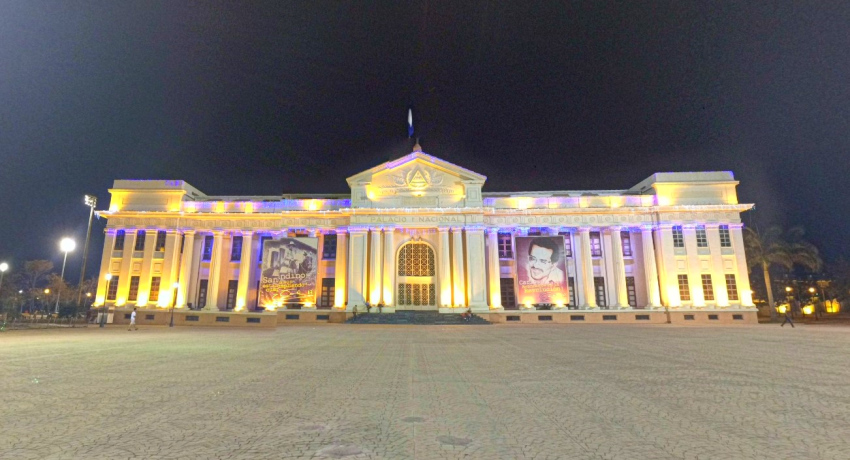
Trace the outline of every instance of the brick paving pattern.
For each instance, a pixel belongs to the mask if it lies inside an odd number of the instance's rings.
[[[119,327],[1,333],[0,380],[4,400],[0,414],[0,458],[17,459],[195,459],[310,458],[351,459],[850,459],[850,335],[845,327],[799,326],[795,329],[766,325],[743,327],[603,326],[400,326],[330,325],[318,327],[299,326],[265,330],[144,327],[136,333]]]

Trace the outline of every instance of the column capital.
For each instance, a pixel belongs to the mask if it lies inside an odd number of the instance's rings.
[[[484,227],[476,226],[474,227],[469,227],[465,229],[467,233],[484,233],[485,229]]]
[[[457,233],[461,232],[464,228],[463,227],[459,227],[453,226],[451,229],[452,233]]]
[[[437,229],[439,233],[448,233],[450,229],[450,227],[439,226]]]
[[[492,235],[498,235],[499,231],[499,228],[497,227],[490,227],[486,228],[486,233]]]
[[[711,229],[714,230],[718,230],[721,224],[716,222],[711,222],[713,223],[708,223],[702,224],[706,229],[707,230]]]
[[[337,227],[339,228],[335,228],[334,230],[337,235],[343,234],[343,235],[347,233],[349,231],[347,227]]]
[[[614,225],[606,227],[610,232],[619,232],[623,230],[623,227],[619,225]]]
[[[591,232],[591,227],[583,226],[579,227],[578,228],[579,233],[585,234],[589,234],[590,230]]]
[[[239,232],[242,236],[246,236],[249,237],[253,236],[255,232],[252,230],[243,230]]]
[[[654,226],[652,225],[642,225],[639,227],[642,233],[650,233],[654,230]]]

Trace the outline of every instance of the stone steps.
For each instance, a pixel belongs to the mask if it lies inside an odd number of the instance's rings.
[[[425,311],[400,311],[393,313],[361,313],[357,314],[356,318],[351,318],[345,322],[352,324],[387,324],[410,325],[484,325],[492,323],[474,314],[467,322],[460,314],[442,314],[437,312]]]

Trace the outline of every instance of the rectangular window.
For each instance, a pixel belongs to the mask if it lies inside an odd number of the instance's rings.
[[[159,277],[152,277],[151,284],[149,296],[149,302],[157,302],[158,300],[160,288],[161,278]]]
[[[270,236],[263,236],[260,238],[259,257],[259,261],[262,262],[263,258],[264,248],[265,242],[272,239],[272,237]]]
[[[124,249],[125,235],[125,231],[123,230],[118,230],[116,233],[115,241],[114,246],[114,250],[118,251],[122,251]]]
[[[710,274],[701,274],[701,281],[703,290],[704,300],[709,301],[715,300],[711,276]]]
[[[739,301],[739,297],[736,283],[736,279],[734,274],[726,274],[725,277],[727,291],[728,295],[728,299],[731,301]]]
[[[234,236],[232,240],[231,253],[230,257],[232,262],[241,260],[241,256],[243,243],[243,236]]]
[[[575,284],[575,277],[568,277],[569,302],[569,305],[573,306],[577,305],[576,297]]]
[[[511,233],[498,233],[498,251],[500,259],[508,259],[513,258],[512,241],[512,237]]]
[[[155,251],[156,251],[160,252],[165,250],[166,239],[166,235],[167,235],[166,231],[158,231],[157,234],[155,245]]]
[[[600,232],[590,232],[590,236],[591,254],[592,257],[602,257],[602,245],[601,236]]]
[[[636,308],[637,306],[636,294],[635,279],[634,277],[626,277],[626,282],[628,302],[632,308]]]
[[[629,231],[623,231],[619,234],[621,235],[622,249],[624,257],[632,257],[632,251],[630,235]]]
[[[134,250],[137,251],[143,251],[145,245],[146,231],[142,230],[139,230],[136,237]]]
[[[605,282],[604,277],[594,277],[594,285],[595,289],[597,306],[602,307],[607,307],[607,302],[605,288]]]
[[[231,280],[228,282],[228,286],[226,302],[226,310],[233,310],[235,307],[238,285],[238,280]]]
[[[139,287],[140,281],[140,276],[132,276],[131,278],[128,296],[128,301],[136,301],[138,296]]]
[[[337,244],[337,234],[327,234],[323,236],[322,257],[323,260],[336,260]]]
[[[707,238],[706,229],[704,225],[697,225],[696,228],[696,233],[697,247],[702,248],[708,248],[708,242]]]
[[[207,294],[208,289],[209,281],[208,279],[200,280],[199,286],[198,299],[198,308],[202,308],[206,306]]]
[[[211,259],[213,248],[214,239],[213,235],[206,235],[204,238],[204,242],[202,252],[202,261],[210,261]]]
[[[685,301],[689,301],[691,300],[689,288],[688,276],[685,274],[678,274],[678,284],[679,290],[680,300]]]
[[[114,276],[108,281],[107,292],[107,301],[116,301],[117,293],[119,278],[118,276]]]
[[[685,248],[684,240],[683,231],[681,226],[672,226],[672,232],[673,242],[674,248]]]
[[[184,250],[185,242],[185,234],[184,234],[182,235],[181,236],[180,253],[182,254]]]
[[[571,238],[570,232],[562,232],[558,233],[564,237],[564,257],[573,257]]]
[[[728,225],[719,225],[720,247],[728,248],[732,247],[730,233]]]
[[[335,300],[335,278],[323,278],[321,286],[320,307],[330,308],[333,307]]]
[[[500,278],[500,288],[502,307],[506,309],[514,309],[517,307],[516,303],[516,299],[514,282],[514,278]]]

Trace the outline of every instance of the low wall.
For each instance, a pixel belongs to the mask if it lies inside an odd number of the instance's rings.
[[[520,324],[545,324],[549,323],[562,324],[577,324],[606,323],[617,324],[621,323],[630,324],[663,324],[667,322],[667,317],[664,311],[657,311],[649,310],[643,311],[625,310],[583,311],[569,310],[541,311],[507,311],[477,314],[493,323]]]
[[[219,312],[209,311],[192,311],[181,309],[175,309],[173,313],[174,326],[196,326],[237,327],[272,328],[277,327],[277,315],[273,313]],[[138,326],[151,325],[170,325],[172,310],[137,309],[136,323]],[[114,324],[129,325],[132,309],[119,309],[115,309]]]

